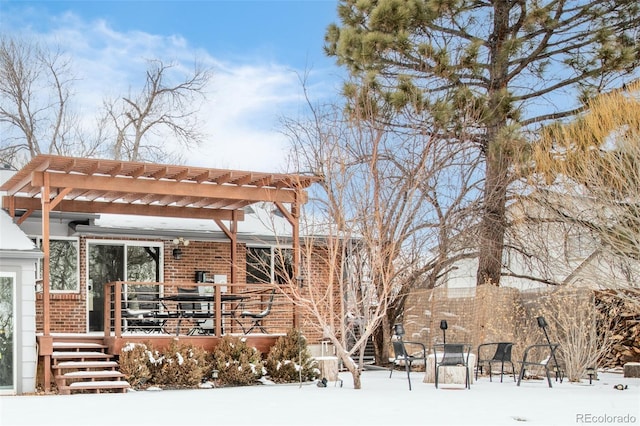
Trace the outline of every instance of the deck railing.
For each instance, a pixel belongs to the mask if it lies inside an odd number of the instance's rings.
[[[170,283],[117,281],[104,284],[104,329],[105,337],[111,336],[118,337],[131,334],[148,334],[206,336],[221,336],[225,334],[267,333],[274,334],[285,333],[294,325],[294,308],[278,286],[269,284],[234,284],[175,282]],[[270,313],[259,321],[261,327],[253,327],[255,319],[241,315],[245,312],[257,313],[267,309],[271,293],[275,287],[275,292]]]

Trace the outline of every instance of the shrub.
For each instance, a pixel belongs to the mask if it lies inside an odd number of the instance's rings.
[[[308,349],[306,340],[298,330],[292,329],[286,335],[279,338],[270,350],[265,363],[267,374],[275,383],[288,383],[300,381],[310,381],[315,379],[319,376],[320,372],[317,366],[317,362],[312,358]]]
[[[192,387],[198,385],[207,374],[209,367],[206,357],[206,352],[203,348],[196,347],[190,344],[186,345],[173,341],[165,352],[159,367],[156,371],[153,378],[154,383],[177,387]]]
[[[126,379],[132,387],[136,388],[141,386],[148,382],[153,375],[150,367],[151,363],[148,357],[152,356],[152,350],[146,345],[142,343],[127,343],[122,349],[119,358],[119,366],[120,370],[126,377]]]
[[[136,344],[130,343],[123,347],[119,358],[120,369],[126,376],[128,382],[135,388],[141,387],[152,384],[170,387],[191,387],[197,385],[207,374],[211,367],[207,361],[207,354],[204,349],[195,347],[191,345],[184,345],[173,341],[164,353],[155,350],[149,345],[140,343]]]
[[[248,346],[245,341],[235,336],[224,336],[216,347],[213,356],[213,367],[219,371],[219,382],[224,385],[249,385],[254,383],[265,374],[260,352],[256,349]]]

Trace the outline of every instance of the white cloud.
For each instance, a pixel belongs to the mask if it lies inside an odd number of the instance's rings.
[[[53,19],[53,28],[46,33],[33,34],[36,38],[59,46],[71,56],[76,78],[74,99],[85,123],[93,123],[105,97],[121,95],[131,90],[135,93],[143,82],[148,59],[157,58],[166,62],[177,61],[185,70],[191,68],[195,60],[213,69],[213,78],[207,95],[209,99],[200,109],[207,141],[193,152],[183,153],[188,165],[280,172],[284,167],[288,142],[278,129],[279,118],[292,111],[299,111],[302,90],[296,71],[284,65],[261,62],[252,58],[242,58],[242,63],[213,57],[208,51],[191,47],[188,41],[179,36],[150,34],[138,31],[118,32],[103,20],[85,21],[73,13],[66,13]]]

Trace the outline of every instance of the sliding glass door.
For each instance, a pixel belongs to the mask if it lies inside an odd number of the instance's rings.
[[[88,269],[89,279],[87,290],[89,331],[103,331],[104,305],[104,284],[113,281],[160,282],[162,278],[161,273],[161,262],[162,244],[158,243],[123,241],[88,241]]]

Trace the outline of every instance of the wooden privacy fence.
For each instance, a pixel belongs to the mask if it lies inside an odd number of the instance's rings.
[[[626,304],[626,308],[612,309],[618,303],[613,295],[603,305],[601,292],[583,288],[558,287],[521,291],[514,288],[485,285],[471,288],[456,288],[416,289],[409,295],[405,308],[404,323],[408,339],[419,341],[430,347],[444,341],[470,343],[474,349],[481,343],[505,341],[514,342],[513,351],[514,359],[521,359],[525,347],[531,344],[545,342],[545,338],[535,319],[542,315],[548,320],[550,337],[560,343],[560,356],[574,359],[574,363],[590,364],[601,363],[604,358],[628,362],[640,360],[640,350],[636,352],[617,342],[605,342],[606,351],[598,360],[589,359],[589,352],[595,352],[594,343],[604,332],[615,336],[621,330],[627,330],[635,325],[640,332],[638,303]],[[446,320],[448,327],[444,333],[440,328],[440,320]],[[611,354],[623,350],[624,356]],[[603,324],[612,329],[604,331]],[[578,362],[575,358],[579,356],[583,358]]]

